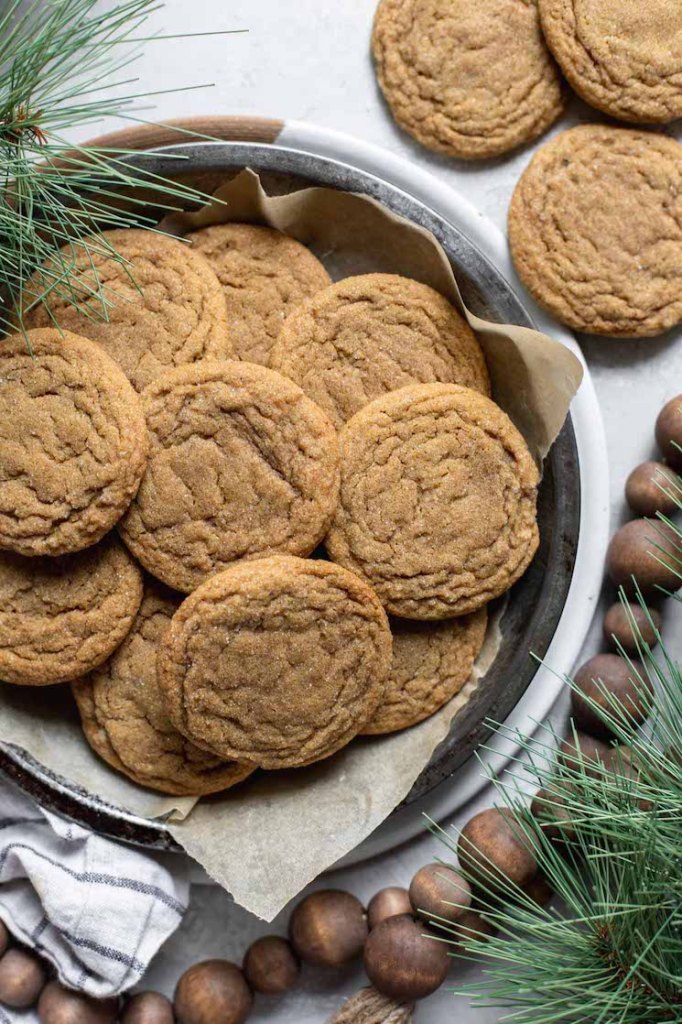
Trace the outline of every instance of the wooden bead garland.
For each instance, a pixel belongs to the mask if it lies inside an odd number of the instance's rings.
[[[575,686],[571,693],[572,711],[576,727],[597,738],[609,740],[613,731],[592,706],[590,701],[595,703],[605,712],[622,725],[632,724],[641,725],[647,717],[649,700],[653,697],[653,688],[641,663],[633,661],[631,665],[621,656],[613,654],[599,654],[587,661],[576,673],[574,682]]]
[[[163,994],[153,991],[145,991],[133,995],[127,1002],[123,1012],[120,1017],[120,1024],[174,1024],[174,1014],[171,1002]]]
[[[604,621],[604,634],[606,642],[611,646],[619,645],[627,654],[637,654],[639,650],[636,635],[633,631],[633,621],[638,631],[642,640],[652,648],[657,642],[662,623],[661,613],[655,608],[649,608],[645,611],[639,604],[629,604],[625,605],[620,602],[615,602],[607,611]]]
[[[194,964],[179,979],[174,996],[174,1011],[179,1024],[244,1024],[250,1012],[253,1000],[252,994],[240,969],[233,963],[226,960],[213,959]]]
[[[417,923],[410,915],[400,915],[386,919],[370,932],[364,948],[364,966],[369,979],[379,992],[398,1002],[410,1002],[424,998],[440,987],[448,973],[450,962],[447,944],[425,935],[423,925]]]
[[[410,886],[409,895],[414,913],[426,921],[440,918],[452,923],[456,923],[470,907],[472,896],[470,885],[461,875],[452,869],[438,863],[427,864],[414,875]]]
[[[47,981],[46,972],[40,960],[30,952],[16,948],[9,948],[0,959],[0,1003],[15,1009],[24,1009],[34,1005]]]
[[[118,999],[97,1000],[86,995],[66,988],[56,981],[51,981],[44,988],[38,1002],[37,1010],[40,1024],[114,1024],[117,1017]]]
[[[458,844],[458,854],[460,863],[466,870],[469,876],[479,883],[482,888],[504,887],[509,881],[522,887],[533,878],[537,870],[535,858],[510,820],[510,812],[505,809],[491,808],[474,816],[462,829]]]
[[[290,990],[297,982],[300,971],[300,963],[290,943],[277,935],[263,937],[255,941],[246,952],[243,963],[243,971],[248,983],[254,991],[269,995],[279,995]]]
[[[367,915],[370,930],[374,928],[385,919],[402,914],[409,914],[413,911],[408,890],[400,887],[388,887],[378,891],[368,904]]]
[[[361,954],[369,929],[363,905],[350,893],[333,890],[322,890],[305,897],[292,913],[289,926],[290,940],[299,957],[305,961],[319,966],[336,967],[348,963]]]

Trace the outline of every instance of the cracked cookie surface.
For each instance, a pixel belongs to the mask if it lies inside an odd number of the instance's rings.
[[[292,313],[283,327],[272,354],[271,366],[298,383],[327,413],[338,428],[367,403],[385,393],[413,383],[437,381],[455,383],[489,393],[489,380],[483,352],[467,323],[441,294],[424,284],[397,275],[371,274],[347,278],[318,293]]]
[[[415,725],[433,714],[458,693],[470,678],[475,660],[483,645],[487,623],[487,613],[484,608],[469,615],[440,622],[413,622],[395,619],[390,622],[393,639],[393,659],[385,696],[371,720],[363,730],[364,735],[389,733]]]
[[[509,589],[524,572],[537,549],[536,494],[539,474],[524,440],[507,415],[486,396],[454,384],[412,385],[371,402],[346,424],[339,437],[342,469],[340,497],[336,516],[325,542],[331,558],[368,581],[390,613],[403,618],[428,620],[448,618],[472,612]]]
[[[80,712],[84,734],[90,745],[105,761],[137,783],[168,794],[196,796],[222,791],[245,779],[253,770],[252,766],[222,761],[210,753],[195,746],[174,728],[168,716],[156,676],[156,654],[160,643],[180,602],[180,597],[152,580],[145,582],[144,596],[133,626],[121,645],[106,663],[89,675],[72,683],[72,691]]]
[[[98,343],[122,369],[135,388],[140,391],[168,369],[203,359],[227,359],[232,355],[225,301],[219,281],[207,260],[185,243],[173,238],[141,229],[115,229],[90,239],[91,251],[63,249],[62,256],[74,264],[68,287],[53,289],[45,304],[36,306],[25,314],[25,324],[30,327],[52,326],[55,321],[62,329],[73,331]],[[27,304],[45,288],[45,276],[51,272],[49,263],[26,285],[25,296]],[[107,305],[107,323],[102,318],[102,298]],[[120,255],[124,263],[111,259],[112,250]]]
[[[386,616],[373,590],[351,573],[327,562],[279,556],[236,565],[208,580],[182,603],[158,652],[158,676],[172,721],[185,736],[221,757],[253,763],[267,769],[299,767],[329,756],[345,746],[366,724],[383,696],[391,660],[391,636]]]
[[[682,321],[682,146],[674,140],[657,134],[601,125],[583,125],[561,133],[539,150],[517,184],[509,211],[509,241],[516,269],[532,295],[564,323],[584,332],[629,337],[657,335]]]
[[[682,19],[679,5],[668,0],[538,0],[543,31],[548,44],[569,82],[579,95],[593,106],[617,118],[633,122],[663,123],[682,117]]]
[[[147,432],[140,400],[117,365],[94,343],[67,332],[62,335],[55,329],[39,329],[4,339],[0,347],[0,548],[28,556],[57,555],[78,551],[95,543],[111,529],[132,501],[146,466],[148,447]]]
[[[0,553],[0,681],[23,685],[43,685],[72,680],[96,668],[116,649],[131,628],[142,598],[142,573],[114,533],[86,551],[57,558],[27,558],[9,553]]]
[[[209,226],[189,235],[193,248],[203,254],[211,264],[224,290],[231,338],[237,358],[263,365],[269,365],[270,352],[286,316],[299,303],[330,283],[330,277],[323,265],[303,244],[271,228],[247,224],[232,223]]]
[[[119,527],[123,539],[147,570],[173,588],[189,593],[206,578],[239,558],[254,558],[276,553],[308,555],[325,535],[337,506],[339,478],[337,435],[325,414],[292,382],[265,367],[233,361],[199,364],[170,371],[142,394],[151,444],[149,464],[136,498]]]
[[[497,156],[540,136],[563,111],[564,99],[561,77],[541,33],[536,0],[398,0],[381,0],[375,18],[372,42],[376,71],[380,87],[397,123],[427,148],[460,158],[477,159]]]

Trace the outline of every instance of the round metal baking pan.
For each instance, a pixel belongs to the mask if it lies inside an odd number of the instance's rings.
[[[526,691],[538,667],[530,652],[540,659],[545,655],[560,619],[572,577],[580,527],[580,478],[577,449],[570,416],[545,462],[539,500],[540,549],[528,571],[510,592],[500,622],[502,638],[498,656],[468,703],[454,717],[450,730],[405,800],[408,804],[425,795],[459,768],[491,734],[490,720],[503,721]],[[231,175],[248,166],[259,172],[269,193],[280,193],[315,184],[372,196],[393,211],[430,230],[441,243],[449,259],[468,307],[482,318],[532,327],[533,323],[513,289],[480,250],[460,230],[407,192],[369,173],[341,161],[277,145],[235,142],[185,144],[172,147],[173,157],[162,151],[131,156],[129,161],[153,173],[188,181],[209,193]],[[46,807],[115,838],[151,847],[171,849],[176,847],[163,822],[146,820],[91,795],[67,780],[55,776],[18,747],[0,746],[0,768]]]

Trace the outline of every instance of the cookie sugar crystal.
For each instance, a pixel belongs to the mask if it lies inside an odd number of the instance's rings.
[[[485,396],[457,385],[429,384],[403,388],[371,403],[347,423],[340,436],[342,474],[339,507],[325,544],[332,559],[367,579],[391,614],[411,619],[441,619],[472,612],[506,591],[523,574],[537,548],[536,497],[538,471],[523,439],[505,413]]]

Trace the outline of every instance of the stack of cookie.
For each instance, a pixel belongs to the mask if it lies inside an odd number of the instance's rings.
[[[584,101],[613,118],[633,124],[666,124],[682,117],[682,19],[679,3],[663,0],[477,0],[379,0],[371,41],[379,84],[396,122],[427,148],[463,159],[498,157],[538,138],[560,117],[572,87]],[[651,337],[682,323],[682,146],[666,135],[595,123],[563,131],[540,149],[519,181],[509,212],[509,242],[517,273],[535,299],[565,324],[579,331],[614,337]]]
[[[89,258],[74,255],[70,284],[26,311],[27,336],[10,337],[0,350],[0,679],[20,686],[70,682],[89,744],[108,764],[138,783],[170,794],[199,795],[223,790],[256,770],[300,767],[334,754],[359,734],[390,732],[416,724],[446,703],[466,683],[485,636],[487,604],[510,588],[527,567],[539,543],[535,512],[538,472],[521,435],[492,399],[483,353],[467,324],[442,296],[416,281],[378,273],[331,283],[324,267],[304,246],[267,228],[229,223],[201,229],[186,242],[139,230],[105,232]],[[29,307],[54,272],[49,262],[25,290]],[[103,300],[111,312],[106,323],[92,315]],[[123,260],[108,259],[112,246]]]

